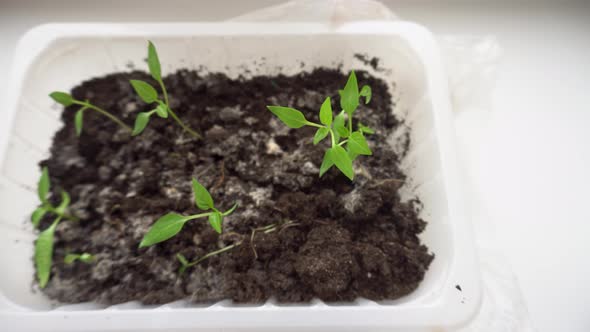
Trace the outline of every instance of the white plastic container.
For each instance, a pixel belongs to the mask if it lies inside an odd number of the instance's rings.
[[[320,24],[298,23],[281,24],[263,23],[148,24],[65,24],[45,25],[29,31],[20,42],[15,59],[8,109],[2,111],[0,154],[1,159],[0,196],[0,331],[100,331],[275,330],[281,331],[330,330],[440,331],[467,323],[480,307],[481,287],[470,223],[465,212],[461,176],[456,165],[449,97],[438,48],[433,36],[421,26],[405,22],[359,22],[336,27]],[[410,295],[395,301],[378,303],[362,299],[352,303],[326,304],[320,301],[309,304],[282,305],[272,302],[256,306],[240,306],[224,301],[210,306],[194,305],[181,301],[156,307],[130,303],[105,308],[91,303],[72,305],[51,304],[39,291],[33,291],[33,242],[36,235],[27,219],[37,204],[35,188],[39,174],[38,161],[47,156],[52,136],[60,126],[59,109],[47,96],[52,90],[67,90],[86,79],[112,72],[127,70],[126,65],[130,62],[143,69],[148,37],[157,45],[165,74],[180,68],[195,68],[202,65],[210,71],[223,71],[234,77],[248,67],[256,74],[293,73],[319,66],[334,66],[342,62],[344,71],[354,68],[366,69],[390,83],[396,100],[396,112],[409,124],[412,144],[403,165],[411,180],[405,187],[407,197],[418,196],[424,204],[422,215],[429,223],[421,238],[436,256],[420,287]],[[383,71],[375,71],[355,59],[356,52],[378,57]],[[395,143],[395,135],[388,139]]]

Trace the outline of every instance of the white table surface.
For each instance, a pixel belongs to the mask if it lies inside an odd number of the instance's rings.
[[[478,191],[495,227],[502,246],[520,283],[533,325],[540,331],[590,331],[590,207],[590,151],[590,3],[582,1],[384,1],[403,18],[416,21],[441,34],[492,34],[497,36],[504,50],[504,56],[494,97],[495,107],[486,129],[486,140],[469,157],[468,163],[473,166]],[[196,21],[224,19],[278,2],[270,0],[240,1],[188,1],[170,0],[162,1],[134,0],[68,1],[0,0],[0,67],[5,74],[10,65],[16,41],[30,27],[47,22],[81,22]],[[8,82],[3,74],[0,80],[0,101]]]

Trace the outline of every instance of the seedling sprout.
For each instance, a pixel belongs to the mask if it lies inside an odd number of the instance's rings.
[[[353,115],[359,105],[359,100],[361,96],[365,98],[365,103],[369,103],[371,99],[371,88],[365,84],[359,92],[356,74],[352,71],[343,90],[339,90],[341,111],[334,118],[330,97],[326,98],[320,108],[319,115],[320,123],[308,121],[302,112],[293,108],[280,106],[266,106],[269,110],[279,118],[288,127],[296,129],[305,126],[318,127],[312,143],[316,145],[330,134],[331,146],[325,152],[319,173],[321,178],[332,166],[336,166],[350,180],[354,179],[353,161],[360,155],[373,155],[364,135],[375,133],[371,128],[357,122],[357,129],[353,131]]]

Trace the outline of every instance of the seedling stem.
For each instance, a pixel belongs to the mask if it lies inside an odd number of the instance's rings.
[[[74,100],[73,103],[74,104],[82,106],[86,108],[89,108],[94,110],[107,117],[125,129],[131,132],[132,128],[124,123],[119,119],[105,110],[99,107],[89,103],[88,101],[84,101]]]

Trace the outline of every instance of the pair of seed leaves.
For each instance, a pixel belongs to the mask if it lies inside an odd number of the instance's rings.
[[[157,106],[151,111],[139,113],[135,121],[134,127],[132,131],[133,136],[139,135],[149,123],[150,118],[154,113],[163,118],[167,118],[169,113],[169,106],[158,97],[158,93],[154,87],[145,81],[137,80],[130,80],[131,85],[142,100],[148,104],[157,103]],[[69,94],[64,92],[56,91],[49,94],[52,99],[66,107],[76,104],[83,106],[76,112],[74,119],[76,133],[79,137],[83,128],[83,122],[84,112],[88,109],[92,107],[87,99],[85,102],[78,101]],[[155,47],[151,41],[148,42],[148,65],[150,73],[153,79],[157,81],[160,86],[164,89],[164,84],[161,75],[161,67],[158,55]]]
[[[63,216],[67,207],[71,201],[69,194],[65,191],[61,191],[61,201],[59,205],[55,207],[50,203],[48,199],[50,187],[50,182],[48,170],[46,167],[43,167],[41,176],[38,182],[37,193],[40,200],[41,204],[31,215],[31,220],[35,228],[38,227],[40,222],[44,215],[48,213],[53,213],[59,216]]]
[[[52,99],[58,103],[66,107],[73,105],[76,100],[69,94],[64,92],[56,91],[49,94]],[[88,109],[88,106],[82,106],[75,114],[74,120],[76,135],[80,137],[83,127],[83,121],[84,111]],[[88,103],[88,100],[85,102]]]
[[[57,217],[49,227],[40,233],[35,243],[34,258],[39,286],[43,289],[49,280],[53,254],[54,234],[56,227],[63,217],[70,202],[70,198],[66,191],[62,191],[62,200],[58,207],[53,207],[48,200],[48,196],[50,188],[50,181],[48,171],[44,166],[38,185],[38,196],[42,203],[41,207],[37,208],[32,215],[32,221],[35,227],[38,227],[41,218],[48,212],[56,213]]]
[[[319,117],[321,125],[308,121],[302,112],[293,108],[280,106],[267,106],[267,108],[289,127],[296,129],[305,126],[319,127],[313,139],[313,143],[315,146],[332,132],[334,136],[332,147],[325,152],[320,169],[320,178],[334,165],[346,176],[352,181],[354,177],[353,162],[359,155],[373,155],[363,134],[373,134],[374,130],[358,122],[356,131],[352,131],[346,125],[346,115],[350,120],[359,105],[359,100],[361,96],[365,98],[365,105],[370,102],[372,93],[371,88],[365,84],[359,92],[357,79],[354,71],[352,71],[343,90],[339,90],[342,111],[334,118],[330,97],[326,98],[320,108]],[[342,137],[346,139],[346,150],[339,143]]]
[[[54,237],[55,230],[62,217],[58,216],[54,222],[47,229],[40,233],[35,243],[34,259],[40,288],[44,288],[47,284],[49,280],[53,257]],[[67,264],[72,264],[78,260],[85,263],[92,263],[96,257],[88,253],[79,254],[71,253],[65,256],[64,261]]]
[[[84,263],[91,263],[93,262],[95,258],[92,254],[86,253],[79,254],[73,253],[68,253],[64,258],[64,263],[68,264],[72,264],[76,261],[80,261]]]
[[[171,212],[159,218],[145,235],[139,246],[141,248],[149,246],[168,240],[180,232],[186,222],[199,218],[208,217],[208,221],[212,228],[218,233],[222,233],[222,228],[223,218],[231,214],[238,207],[235,203],[229,210],[222,212],[215,208],[214,202],[210,194],[205,187],[200,184],[196,179],[192,179],[192,184],[196,206],[201,210],[206,211],[212,211],[207,213],[185,216],[177,213]]]
[[[135,121],[134,127],[132,132],[132,136],[139,135],[146,127],[149,122],[151,117],[154,113],[163,118],[167,118],[169,114],[169,107],[166,102],[160,99],[156,90],[151,84],[141,80],[130,80],[131,85],[135,91],[144,102],[150,104],[157,103],[157,106],[151,111],[139,113]],[[158,55],[155,46],[150,40],[148,43],[148,66],[152,78],[157,81],[160,86],[164,88],[164,85],[161,74],[161,67]]]

